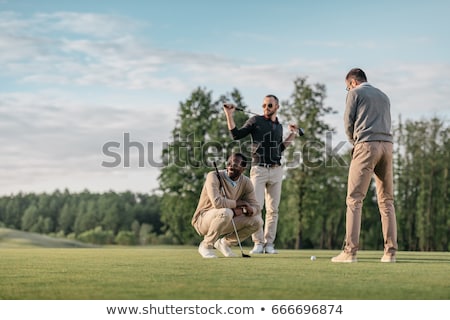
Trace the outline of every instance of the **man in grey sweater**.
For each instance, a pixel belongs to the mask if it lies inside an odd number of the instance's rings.
[[[397,247],[397,230],[394,203],[393,176],[393,138],[391,132],[390,100],[385,93],[369,84],[365,72],[357,67],[349,71],[345,79],[347,94],[344,118],[345,131],[348,139],[353,145],[352,158],[349,169],[347,194],[346,227],[345,245],[342,252],[337,256],[332,258],[332,262],[357,262],[356,255],[359,248],[359,241],[361,225],[361,217],[362,205],[373,176],[375,177],[378,204],[381,217],[382,229],[384,241],[384,252],[381,262],[395,262]]]

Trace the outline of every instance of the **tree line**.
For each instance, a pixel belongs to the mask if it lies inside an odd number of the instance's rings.
[[[162,150],[163,165],[158,178],[160,192],[152,194],[125,192],[92,193],[87,190],[80,193],[71,193],[66,190],[40,194],[19,194],[0,197],[0,226],[99,244],[145,245],[150,244],[198,244],[200,238],[190,224],[206,174],[213,169],[214,160],[222,167],[231,152],[238,151],[250,156],[250,138],[237,142],[230,139],[222,108],[223,102],[231,102],[246,111],[243,97],[237,88],[213,100],[211,91],[198,87],[185,101],[181,102],[172,136],[173,141]],[[285,123],[293,121],[303,128],[305,136],[298,139],[284,153],[286,169],[283,185],[276,245],[280,248],[301,249],[307,248],[326,249],[341,249],[345,231],[345,201],[350,150],[341,150],[342,145],[331,146],[331,138],[335,130],[324,119],[337,111],[325,105],[326,87],[322,84],[309,84],[306,78],[296,78],[291,96],[281,103],[280,115]],[[395,151],[395,205],[397,217],[399,250],[415,251],[448,251],[450,234],[448,173],[450,160],[449,128],[445,121],[435,117],[416,121],[399,119],[394,127]],[[383,249],[380,217],[378,212],[375,188],[372,184],[364,201],[362,217],[361,249]],[[238,112],[235,116],[236,126],[241,126],[248,118],[247,112]]]
[[[71,193],[67,190],[61,191],[57,190],[52,193],[28,194],[21,193],[14,195],[0,197],[0,227],[4,227],[49,235],[55,237],[72,239],[95,244],[101,244],[142,245],[158,243],[172,243],[168,233],[164,233],[164,228],[160,219],[160,196],[128,192],[118,193],[112,191],[104,193],[92,193],[87,190],[80,193]]]

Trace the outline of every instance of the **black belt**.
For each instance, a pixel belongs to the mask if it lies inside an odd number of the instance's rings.
[[[275,164],[259,163],[258,166],[259,166],[267,168],[273,168],[281,166],[280,164],[276,164],[275,162]]]

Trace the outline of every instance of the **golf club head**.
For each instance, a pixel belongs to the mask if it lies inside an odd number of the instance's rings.
[[[247,254],[243,253],[242,252],[242,257],[245,258],[251,258],[251,256]]]
[[[299,136],[304,136],[304,130],[302,128],[298,128],[298,132]]]

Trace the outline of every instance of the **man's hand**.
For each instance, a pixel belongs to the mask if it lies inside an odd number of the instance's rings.
[[[288,124],[288,130],[292,133],[297,135],[299,131],[299,127],[295,124]]]
[[[247,201],[241,200],[237,200],[236,203],[236,210],[235,208],[236,215],[244,214],[244,215],[248,216],[252,216],[254,213],[253,207],[251,207],[249,203]]]
[[[228,113],[232,114],[236,109],[235,110],[235,105],[231,103],[224,103],[223,106],[224,111],[227,113]]]
[[[248,207],[236,207],[238,208],[234,208],[233,211],[235,215],[235,216],[239,216],[243,214],[243,215],[248,216],[252,216],[252,213],[246,208]],[[252,210],[251,212],[253,212],[253,210],[251,209]]]
[[[230,103],[224,103],[223,106],[227,120],[227,125],[229,130],[235,129],[236,125],[233,118],[233,114],[235,111],[235,105]]]

